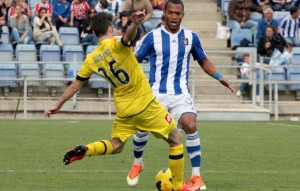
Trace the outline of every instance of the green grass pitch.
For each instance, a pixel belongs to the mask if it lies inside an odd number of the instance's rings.
[[[61,191],[155,191],[154,178],[157,172],[161,169],[168,166],[168,146],[163,140],[157,139],[151,135],[144,155],[144,162],[145,166],[138,185],[134,187],[129,187],[126,182],[126,177],[133,160],[131,145],[132,139],[128,140],[122,154],[85,158],[81,161],[77,161],[68,166],[63,165],[62,158],[65,151],[79,144],[86,144],[98,140],[110,138],[112,121],[94,120],[78,121],[56,120],[44,120],[38,121],[24,121],[0,120],[0,191],[29,191],[33,190],[46,191],[54,190]],[[202,157],[201,174],[209,191],[235,190],[240,191],[258,191],[291,191],[300,190],[300,123],[284,121],[274,122],[231,122],[199,121],[197,125],[201,139]],[[188,155],[185,153],[185,176],[189,177],[191,168]]]

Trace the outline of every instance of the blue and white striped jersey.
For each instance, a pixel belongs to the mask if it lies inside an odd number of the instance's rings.
[[[162,27],[155,29],[147,34],[143,39],[139,47],[135,53],[137,58],[141,62],[149,54],[150,67],[149,80],[151,86],[154,93],[175,94],[189,94],[188,81],[190,58],[190,52],[194,59],[201,61],[207,57],[203,49],[198,35],[190,30],[180,26],[180,30],[174,34],[170,33],[162,26]]]
[[[281,19],[280,26],[278,27],[282,28],[282,36],[285,37],[298,37],[299,23],[300,25],[299,18],[295,19],[292,19],[290,15],[285,16],[282,20]]]

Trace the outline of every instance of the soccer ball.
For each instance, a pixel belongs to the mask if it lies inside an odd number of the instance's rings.
[[[173,186],[172,181],[172,176],[171,172],[169,168],[165,168],[161,170],[157,173],[155,180],[156,182],[156,186],[159,191],[172,191]]]

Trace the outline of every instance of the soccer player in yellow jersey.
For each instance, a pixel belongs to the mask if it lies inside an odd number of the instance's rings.
[[[87,56],[76,78],[68,88],[64,92],[55,105],[44,111],[44,116],[47,117],[58,112],[65,102],[69,99],[82,87],[83,83],[89,79],[90,75],[97,74],[101,76],[111,84],[114,90],[114,98],[117,114],[112,127],[112,136],[111,140],[104,140],[78,146],[66,152],[63,159],[64,164],[67,165],[77,160],[81,160],[86,156],[93,156],[120,153],[122,150],[128,137],[133,135],[139,130],[148,131],[152,132],[155,136],[164,138],[170,144],[169,155],[169,167],[172,173],[173,190],[188,191],[198,190],[193,185],[183,184],[184,161],[182,140],[180,132],[176,127],[176,122],[156,99],[147,80],[130,47],[132,41],[135,37],[139,25],[146,14],[143,11],[132,13],[132,23],[123,36],[113,36],[113,16],[105,12],[97,13],[91,20],[93,31],[99,40],[98,47]]]

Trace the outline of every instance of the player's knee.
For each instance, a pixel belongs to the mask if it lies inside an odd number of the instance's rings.
[[[124,147],[124,145],[125,143],[119,140],[112,139],[114,140],[111,141],[113,148],[113,152],[112,153],[114,154],[121,153]]]
[[[197,131],[196,124],[197,123],[191,122],[185,124],[184,123],[183,128],[186,134],[196,133],[195,132]]]

